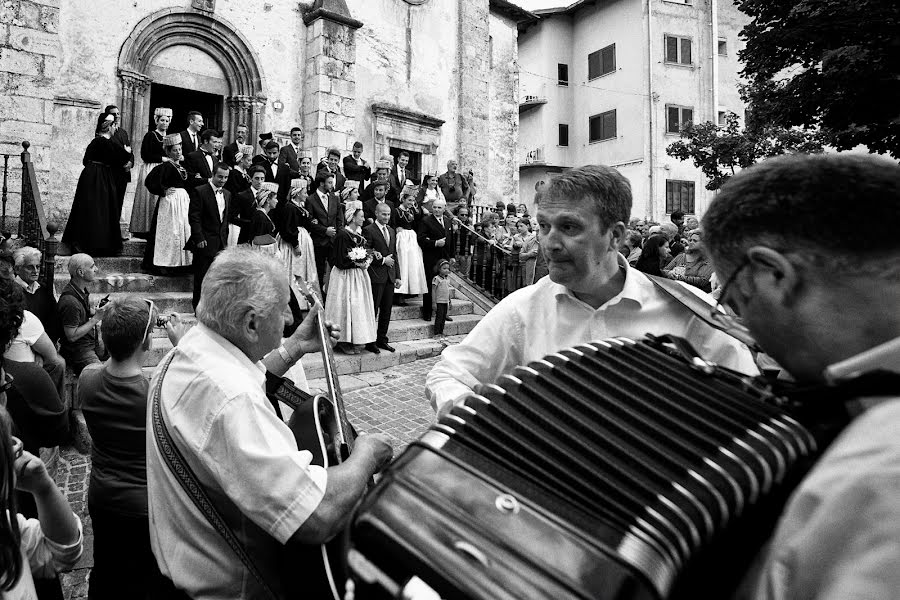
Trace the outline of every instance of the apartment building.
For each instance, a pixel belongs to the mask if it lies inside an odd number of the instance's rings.
[[[664,150],[679,138],[680,129],[685,122],[722,121],[725,112],[745,113],[738,91],[740,65],[736,55],[742,44],[738,35],[747,19],[729,0],[581,0],[566,7],[533,11],[539,18],[519,24],[518,51],[520,69],[519,190],[524,203],[532,204],[536,185],[571,167],[597,163],[617,167],[631,182],[634,197],[633,216],[661,220],[678,208],[689,214],[702,214],[715,194],[705,189],[706,178],[692,163],[670,158]]]

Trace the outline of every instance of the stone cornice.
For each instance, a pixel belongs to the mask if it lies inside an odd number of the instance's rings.
[[[312,6],[303,16],[304,23],[308,26],[313,22],[320,19],[330,20],[347,26],[352,29],[360,29],[364,24],[351,16],[344,0],[315,0]]]
[[[427,114],[409,110],[399,106],[385,103],[372,103],[371,108],[375,116],[382,116],[406,122],[418,124],[437,129],[441,127],[445,122],[444,120]]]
[[[99,110],[102,106],[100,101],[82,98],[78,98],[63,96],[56,96],[52,99],[55,105],[68,106]]]

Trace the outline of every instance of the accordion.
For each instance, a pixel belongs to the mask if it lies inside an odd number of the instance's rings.
[[[649,337],[645,340],[613,339],[576,346],[516,369],[493,385],[482,386],[406,449],[359,505],[351,523],[348,562],[357,600],[369,598],[487,599],[566,598],[633,600],[728,597],[773,529],[787,497],[818,456],[816,437],[782,408],[780,399],[754,379],[702,361],[683,339]]]

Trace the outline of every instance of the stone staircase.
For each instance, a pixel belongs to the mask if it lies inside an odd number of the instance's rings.
[[[420,318],[421,299],[413,299],[405,306],[394,306],[389,333],[390,344],[397,350],[393,353],[383,351],[377,355],[361,349],[358,355],[335,354],[338,375],[351,375],[379,370],[438,355],[448,344],[448,340],[434,338],[434,325]],[[91,292],[93,302],[107,294],[113,299],[131,294],[152,300],[162,314],[176,312],[190,327],[196,322],[191,305],[192,278],[190,274],[169,277],[155,276],[149,289],[141,290],[139,285],[127,286],[136,290],[123,292],[121,285],[105,280],[107,276],[114,274],[140,274],[145,243],[141,240],[131,240],[125,243],[122,254],[117,257],[99,257],[95,259],[100,279]],[[484,309],[460,293],[456,293],[449,314],[454,320],[445,324],[445,334],[451,339],[468,333],[485,313]],[[149,377],[154,368],[172,347],[163,330],[155,328],[153,348],[146,356],[145,375]],[[302,358],[306,375],[312,381],[325,375],[320,355],[309,355]],[[61,291],[68,281],[68,256],[56,256],[55,284],[57,292]]]

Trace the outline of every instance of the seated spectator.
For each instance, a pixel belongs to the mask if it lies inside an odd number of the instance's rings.
[[[640,258],[636,261],[636,268],[641,271],[650,275],[662,276],[661,264],[668,264],[670,259],[669,244],[668,239],[663,235],[656,234],[650,237],[644,244]]]
[[[707,256],[703,244],[700,230],[691,233],[688,242],[688,247],[684,252],[671,260],[663,270],[663,275],[668,278],[682,281],[699,288],[708,293],[712,291],[710,279],[714,271],[713,267]]]
[[[148,597],[148,593],[165,585],[151,549],[147,500],[146,453],[146,419],[149,385],[142,372],[145,356],[152,347],[152,335],[158,314],[148,301],[136,298],[128,298],[110,302],[101,326],[101,335],[111,357],[105,365],[83,369],[79,379],[77,403],[81,406],[93,441],[91,456],[92,465],[87,498],[94,534],[93,556],[94,564],[89,577],[89,597],[93,600]],[[176,315],[171,315],[165,327],[172,345],[177,345],[184,328]]]
[[[63,290],[58,303],[58,311],[63,331],[60,347],[60,353],[76,375],[80,375],[83,368],[89,364],[99,363],[100,359],[97,353],[97,333],[95,327],[102,319],[106,306],[91,307],[88,287],[95,279],[97,268],[92,257],[86,254],[81,253],[71,256],[68,267],[70,281]]]
[[[53,578],[62,570],[74,567],[82,553],[83,539],[80,520],[74,514],[67,500],[48,473],[45,465],[36,455],[22,448],[20,441],[13,437],[10,416],[2,406],[4,393],[0,390],[0,515],[4,515],[0,522],[0,597],[11,599],[38,599],[35,580]],[[36,506],[38,518],[28,518],[18,511],[17,494],[27,494]],[[1,341],[9,341],[12,331],[7,328],[0,335]],[[9,325],[9,320],[0,315],[2,325]]]
[[[34,314],[43,325],[48,337],[54,344],[58,342],[62,333],[57,310],[57,302],[52,288],[42,287],[39,282],[42,259],[42,253],[34,247],[26,246],[13,251],[16,276],[15,280],[25,291],[25,309]]]
[[[665,223],[660,226],[660,234],[665,236],[668,240],[670,253],[672,257],[678,256],[684,252],[684,244],[682,244],[678,227],[673,223]]]
[[[634,230],[627,231],[623,241],[621,252],[631,266],[635,266],[642,253],[642,245],[643,239],[640,233]]]
[[[0,280],[0,295],[10,303],[22,308],[23,320],[15,336],[4,353],[4,357],[7,362],[7,368],[17,379],[24,376],[37,376],[43,370],[56,389],[58,398],[64,398],[65,372],[66,362],[57,352],[55,346],[46,333],[40,320],[32,313],[25,309],[25,293],[19,285],[9,280]]]

